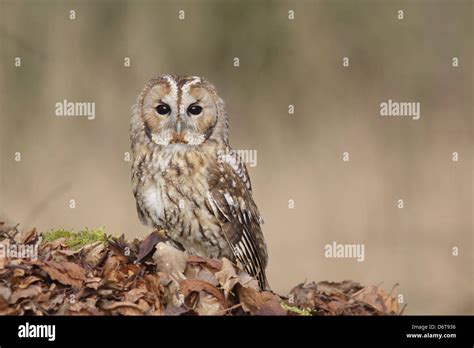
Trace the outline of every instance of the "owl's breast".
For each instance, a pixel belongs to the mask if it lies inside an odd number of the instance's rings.
[[[221,257],[223,254],[230,258],[231,254],[226,241],[222,235],[220,222],[209,211],[205,204],[209,194],[208,174],[209,168],[214,163],[215,159],[202,153],[196,153],[190,152],[169,154],[165,152],[157,154],[153,161],[148,164],[149,171],[146,179],[141,181],[142,187],[138,189],[137,201],[140,208],[146,224],[156,227],[165,228],[170,238],[179,243],[190,253],[215,257]]]
[[[178,225],[184,225],[187,221],[193,219],[203,205],[208,193],[208,170],[207,165],[213,161],[212,157],[199,152],[189,151],[168,151],[155,152],[150,158],[145,170],[141,171],[141,177],[137,181],[136,197],[146,224],[162,227],[169,229]]]

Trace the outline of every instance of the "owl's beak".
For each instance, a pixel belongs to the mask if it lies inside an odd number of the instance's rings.
[[[177,121],[176,126],[176,131],[178,134],[181,133],[181,127],[182,129],[181,125],[182,125],[181,121]]]

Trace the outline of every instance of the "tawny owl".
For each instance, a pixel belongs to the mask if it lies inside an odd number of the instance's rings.
[[[132,185],[140,220],[145,224],[155,228],[163,228],[171,240],[191,254],[216,258],[225,257],[233,261],[240,261],[248,273],[256,277],[262,290],[268,287],[265,271],[268,258],[266,246],[260,225],[264,222],[252,197],[251,185],[246,167],[236,152],[230,148],[228,137],[228,118],[223,101],[212,84],[203,78],[192,76],[163,75],[153,79],[145,86],[132,110],[131,127],[131,144],[133,157],[132,174]]]

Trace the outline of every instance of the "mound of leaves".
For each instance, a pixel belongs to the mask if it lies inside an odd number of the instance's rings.
[[[363,287],[351,280],[338,283],[326,282],[299,284],[286,296],[259,290],[257,281],[245,272],[239,264],[234,264],[225,258],[218,260],[190,255],[173,247],[160,232],[154,232],[143,240],[126,241],[123,237],[115,238],[97,230],[75,233],[62,230],[40,234],[35,229],[19,232],[17,226],[9,227],[0,222],[0,315],[376,315],[401,314],[396,299],[376,286]],[[33,256],[25,257],[24,250],[35,251]]]

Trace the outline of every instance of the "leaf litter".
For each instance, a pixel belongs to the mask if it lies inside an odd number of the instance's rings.
[[[19,231],[18,226],[6,226],[0,221],[0,244],[3,249],[17,245],[37,246],[37,255],[33,258],[21,258],[0,254],[0,315],[258,315],[395,315],[403,313],[394,294],[395,286],[389,294],[377,286],[363,286],[353,281],[308,283],[304,282],[296,286],[286,295],[280,295],[270,291],[261,291],[256,280],[244,271],[242,266],[224,258],[217,260],[188,254],[174,247],[165,237],[164,231],[156,231],[142,240],[127,241],[124,237],[111,237],[102,230],[87,230],[76,233],[62,230],[41,234],[35,229]]]

